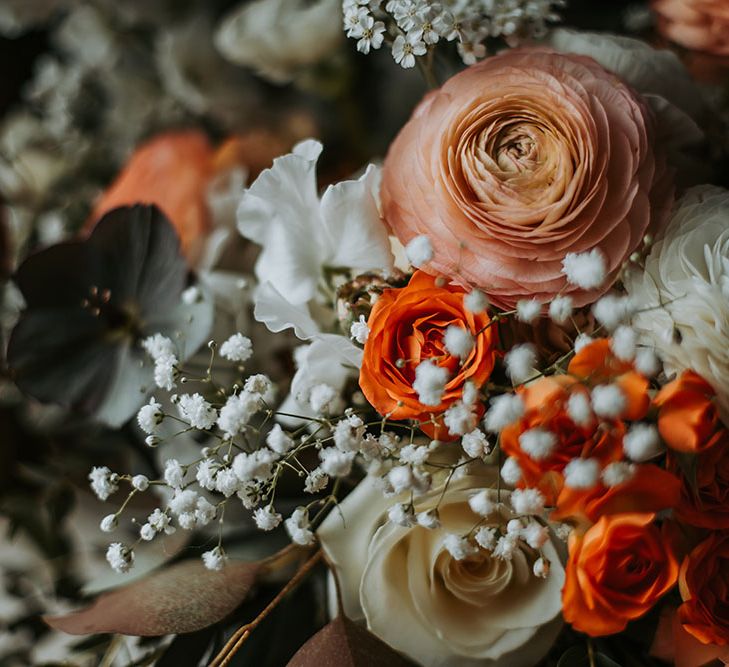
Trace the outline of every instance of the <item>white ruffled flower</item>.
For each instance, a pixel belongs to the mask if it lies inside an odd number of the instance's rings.
[[[252,416],[259,410],[261,406],[259,397],[244,391],[239,394],[231,396],[228,398],[225,404],[220,410],[217,421],[217,425],[227,436],[232,438],[242,431],[248,423]]]
[[[200,430],[208,430],[214,426],[218,417],[217,412],[198,392],[192,395],[184,394],[179,396],[177,404],[181,418],[189,422],[191,427]]]
[[[105,467],[93,467],[88,476],[91,488],[96,495],[100,500],[104,501],[118,489],[118,480],[116,475],[112,473],[110,469]]]
[[[164,418],[162,410],[162,405],[153,398],[151,398],[148,404],[142,406],[139,410],[137,416],[137,421],[141,429],[146,433],[151,435],[155,432],[157,428],[162,422]]]
[[[205,566],[208,570],[217,571],[222,570],[228,557],[223,550],[219,546],[202,554],[202,559]]]
[[[254,511],[253,517],[257,527],[264,531],[270,531],[276,528],[282,522],[282,516],[270,505],[259,508]]]
[[[672,374],[690,368],[708,381],[717,392],[718,406],[724,419],[729,419],[729,227],[726,222],[729,215],[729,191],[711,186],[703,186],[692,189],[678,202],[663,236],[655,243],[645,261],[645,271],[633,271],[626,280],[626,287],[636,307],[633,323],[634,328],[656,351],[663,361],[667,371]]]

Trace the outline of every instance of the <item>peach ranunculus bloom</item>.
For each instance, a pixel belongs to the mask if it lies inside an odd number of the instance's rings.
[[[382,199],[385,220],[403,244],[420,235],[428,235],[436,252],[426,269],[485,290],[494,305],[511,308],[518,299],[535,297],[545,302],[559,292],[571,294],[577,306],[591,302],[607,288],[648,230],[662,225],[673,201],[673,187],[663,154],[655,154],[655,123],[649,107],[634,91],[592,59],[584,56],[559,54],[546,48],[515,49],[483,61],[456,75],[425,98],[390,147],[383,169]],[[581,253],[597,248],[605,257],[609,278],[599,290],[585,292],[566,284],[561,265],[567,253]]]
[[[655,515],[626,513],[604,516],[584,534],[574,530],[569,541],[569,555],[563,592],[563,616],[574,628],[591,636],[610,635],[624,630],[629,621],[637,619],[649,611],[676,583],[679,567],[666,534],[654,523]]]
[[[652,6],[658,17],[658,27],[662,35],[674,42],[690,50],[699,51],[721,56],[729,56],[729,4],[724,0],[653,0]]]

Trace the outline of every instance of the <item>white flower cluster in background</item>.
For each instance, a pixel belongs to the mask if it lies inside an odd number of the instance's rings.
[[[472,64],[486,55],[485,39],[500,37],[513,46],[525,39],[543,36],[549,24],[559,20],[557,9],[565,5],[564,0],[469,0],[434,2],[424,0],[343,0],[344,29],[348,37],[357,40],[357,50],[366,54],[386,43],[390,46],[394,60],[404,68],[413,68],[417,57],[425,55],[429,48],[441,41],[456,42],[459,54],[466,65]]]

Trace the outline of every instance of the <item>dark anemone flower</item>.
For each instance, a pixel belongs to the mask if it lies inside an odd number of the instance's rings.
[[[24,298],[26,307],[12,332],[7,351],[8,365],[19,388],[36,399],[81,411],[113,426],[121,425],[134,414],[152,388],[152,366],[140,342],[151,334],[160,333],[174,340],[180,360],[188,358],[204,343],[212,325],[212,303],[204,298],[193,304],[182,303],[181,295],[189,282],[189,269],[181,253],[179,240],[173,227],[160,210],[153,206],[134,206],[114,209],[100,220],[88,238],[56,244],[29,256],[17,270],[14,279]]]

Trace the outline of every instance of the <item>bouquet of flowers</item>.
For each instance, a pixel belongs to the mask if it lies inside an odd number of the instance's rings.
[[[10,647],[0,664],[158,665],[411,665],[430,667],[729,665],[729,14],[723,0],[656,0],[602,11],[593,4],[552,0],[261,0],[232,6],[191,2],[181,16],[165,3],[54,2],[36,13],[12,1],[0,16],[6,35],[43,23],[60,56],[45,56],[13,115],[0,128],[5,203],[2,428],[7,433],[8,487],[0,495],[0,513],[26,553],[43,552],[44,575],[4,563],[6,595],[36,605],[6,623]],[[362,95],[382,110],[382,123],[363,118]],[[51,640],[52,649],[33,655],[33,642]],[[25,595],[11,596],[11,581],[26,583]],[[107,105],[83,105],[96,93]]]

